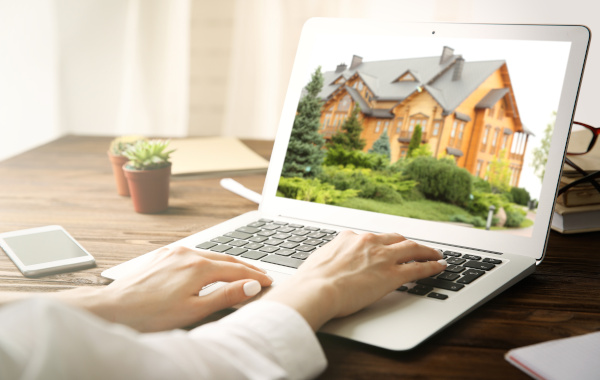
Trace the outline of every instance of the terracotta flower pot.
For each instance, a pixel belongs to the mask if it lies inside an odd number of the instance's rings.
[[[136,170],[128,169],[124,164],[123,169],[128,182],[129,188],[135,211],[139,213],[150,214],[165,211],[168,207],[170,178],[171,172],[171,165],[164,168],[152,170]]]
[[[112,166],[113,172],[117,188],[117,194],[124,196],[130,196],[129,188],[127,181],[123,172],[123,165],[129,160],[123,156],[114,156],[110,151],[107,153]]]

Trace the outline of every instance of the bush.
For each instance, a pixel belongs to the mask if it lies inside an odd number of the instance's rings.
[[[502,205],[507,202],[502,196],[498,194],[486,193],[475,192],[472,194],[472,198],[467,204],[467,210],[472,214],[487,219],[490,204],[495,206],[495,212],[497,212]]]
[[[339,145],[332,145],[327,151],[324,161],[324,165],[331,166],[346,166],[351,165],[358,168],[379,169],[383,169],[389,166],[389,158],[384,155],[373,153],[367,153],[357,150],[348,150]]]
[[[328,204],[337,204],[349,198],[355,197],[358,192],[351,189],[342,191],[336,189],[332,184],[322,183],[317,179],[305,179],[297,177],[287,178],[287,177],[280,178],[277,195],[288,198],[305,201]]]
[[[507,218],[506,220],[505,227],[519,227],[525,219],[526,215],[526,211],[515,205],[511,204],[504,205],[504,209],[506,213]]]
[[[481,178],[477,177],[473,177],[473,192],[484,193],[490,193],[492,192],[490,183]]]
[[[357,191],[359,197],[369,199],[375,199],[388,202],[397,203],[401,203],[403,200],[402,193],[411,193],[417,182],[402,180],[399,174],[392,175],[363,168],[354,168],[350,165],[347,167],[341,167],[328,166],[324,167],[322,175],[319,177],[322,181],[333,185],[337,190],[345,190],[352,189]]]
[[[445,159],[438,160],[432,157],[417,157],[411,162],[407,164],[404,172],[407,177],[418,182],[417,188],[427,198],[462,206],[468,203],[472,188],[472,176],[467,170],[457,167],[453,160]]]
[[[457,214],[450,217],[450,222],[455,222],[471,224],[476,227],[485,227],[486,223],[486,220],[478,216],[473,216],[461,214]]]
[[[517,205],[527,206],[531,198],[529,192],[525,189],[524,188],[512,187],[510,191],[514,203],[519,204]]]

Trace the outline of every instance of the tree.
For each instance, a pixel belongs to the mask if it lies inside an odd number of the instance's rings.
[[[360,108],[357,104],[353,109],[350,116],[343,123],[340,131],[334,134],[331,138],[330,145],[337,145],[342,147],[347,150],[362,150],[366,144],[365,140],[360,137],[363,130],[362,124],[358,117],[360,110]]]
[[[505,150],[502,150],[496,160],[490,161],[488,166],[487,177],[492,189],[492,192],[498,193],[502,193],[510,191],[510,180],[511,176],[510,165],[509,161],[505,158],[506,152]]]
[[[388,133],[387,132],[387,128],[385,128],[383,132],[379,138],[375,142],[372,147],[369,151],[369,153],[374,153],[383,155],[390,159],[391,155],[391,150]]]
[[[324,140],[319,133],[322,101],[318,96],[323,86],[323,76],[321,72],[321,67],[319,66],[312,75],[311,80],[305,88],[306,93],[299,102],[283,167],[282,174],[285,177],[315,177],[320,173],[324,155],[323,149]]]
[[[546,164],[549,152],[551,138],[555,124],[556,112],[553,112],[552,118],[550,123],[548,123],[544,132],[544,136],[541,142],[540,146],[533,149],[533,156],[532,165],[534,169],[534,172],[542,182],[544,177]]]
[[[422,129],[420,124],[417,124],[413,133],[409,144],[407,155],[408,157],[412,157],[412,154],[415,149],[419,148],[421,141],[422,133]]]

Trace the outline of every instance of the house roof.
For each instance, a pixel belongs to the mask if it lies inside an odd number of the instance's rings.
[[[351,70],[347,69],[342,72],[329,71],[324,73],[324,81],[325,85],[319,95],[324,100],[328,99],[345,84],[331,84],[341,75],[348,79],[358,75],[373,94],[376,100],[383,101],[402,101],[420,88],[427,90],[443,108],[445,114],[450,114],[490,75],[504,64],[504,60],[465,62],[460,79],[452,80],[454,63],[461,55],[453,55],[441,65],[439,56],[430,57],[364,62],[364,61]],[[412,81],[400,81],[396,79],[408,72],[412,73],[416,80]]]
[[[475,108],[478,109],[491,108],[503,97],[509,92],[509,88],[502,88],[500,89],[492,89],[476,104]]]

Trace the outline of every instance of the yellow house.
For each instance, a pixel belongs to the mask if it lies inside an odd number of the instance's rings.
[[[465,168],[474,175],[484,179],[489,163],[503,155],[503,159],[508,160],[511,172],[510,186],[517,186],[530,133],[521,123],[506,62],[502,60],[467,62],[448,47],[444,47],[441,56],[419,58],[364,62],[361,57],[354,56],[350,68],[341,63],[335,71],[324,72],[324,86],[319,96],[324,102],[321,115],[321,133],[327,139],[339,130],[355,105],[360,107],[360,116],[363,126],[362,138],[366,140],[365,152],[369,150],[383,132],[389,136],[393,162],[406,156],[410,140],[416,125],[420,125],[422,129],[422,143],[428,144],[434,157],[453,156],[459,166]]]

